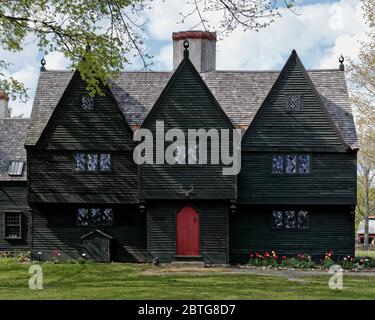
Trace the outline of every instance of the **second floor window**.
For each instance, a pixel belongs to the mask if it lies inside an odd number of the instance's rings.
[[[77,218],[76,216],[77,225],[82,226],[112,226],[113,224],[113,209],[111,208],[78,208],[77,211]]]
[[[305,229],[309,228],[309,212],[302,210],[290,210],[282,211],[276,210],[272,212],[272,222],[271,227],[277,229]]]
[[[111,172],[111,155],[108,153],[74,153],[74,170],[77,172],[85,172],[92,173],[99,172],[106,173]]]
[[[278,174],[297,175],[295,174],[303,175],[310,174],[311,170],[310,162],[311,158],[310,155],[304,154],[298,154],[300,155],[292,154],[283,155],[277,154],[279,155],[273,155],[272,160],[272,174]]]

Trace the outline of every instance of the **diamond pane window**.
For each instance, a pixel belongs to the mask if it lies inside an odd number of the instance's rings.
[[[107,208],[103,210],[102,221],[102,225],[105,226],[112,226],[113,224],[113,209],[111,208]]]
[[[103,172],[110,172],[111,170],[111,155],[109,154],[100,154],[100,171]]]
[[[199,153],[198,145],[196,143],[195,145],[189,146],[188,153],[188,163],[191,164],[196,164],[198,163]]]
[[[282,211],[273,211],[272,214],[272,219],[273,217],[272,224],[272,228],[282,228],[283,226],[283,215]]]
[[[285,228],[296,228],[296,215],[295,211],[285,211],[285,220],[284,218],[285,224]]]
[[[22,214],[17,212],[18,213],[5,213],[5,238],[8,239],[21,239],[22,237]]]
[[[185,164],[185,160],[186,154],[185,155],[186,150],[185,149],[185,145],[177,145],[177,146],[174,153],[174,157],[176,161],[177,164]]]
[[[310,156],[308,155],[300,155],[299,158],[299,173],[302,174],[309,174],[310,172]]]
[[[306,211],[299,211],[298,214],[298,228],[308,228],[309,226],[308,212]]]
[[[75,155],[74,153],[75,170],[75,171],[79,172],[83,172],[87,169],[86,168],[85,162],[86,164],[85,154],[81,153],[76,153]]]
[[[94,98],[90,96],[82,96],[82,108],[87,111],[93,110],[94,108]]]
[[[289,174],[293,174],[297,173],[297,156],[295,155],[287,155],[286,158],[286,173]]]
[[[98,167],[98,155],[96,154],[87,154],[87,171],[89,172],[93,172],[97,171]]]
[[[101,209],[97,208],[91,208],[90,211],[90,224],[93,225],[101,225],[102,221],[101,216]]]
[[[290,111],[297,111],[301,110],[301,97],[297,95],[289,95],[291,96],[287,96],[287,110]]]
[[[9,165],[8,174],[10,176],[22,176],[24,165],[24,161],[11,161]]]
[[[278,174],[282,174],[283,172],[284,157],[281,155],[275,155],[273,156],[272,167],[272,173]]]
[[[84,208],[79,208],[77,211],[77,224],[80,225],[85,226],[89,225],[89,213],[88,209]]]

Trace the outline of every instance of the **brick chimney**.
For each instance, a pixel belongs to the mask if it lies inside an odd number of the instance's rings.
[[[9,118],[10,117],[8,104],[9,100],[9,98],[5,92],[0,91],[0,119],[7,118]]]
[[[196,31],[183,31],[179,32],[175,32],[172,34],[173,44],[173,67],[175,70],[183,59],[183,52],[184,48],[183,43],[185,40],[189,40],[189,57],[192,62],[198,71],[199,72],[204,72],[214,70],[216,69],[216,45],[217,37],[216,32]]]

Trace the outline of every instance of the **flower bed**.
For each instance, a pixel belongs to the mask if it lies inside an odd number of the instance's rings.
[[[285,269],[320,270],[325,270],[334,265],[340,265],[342,269],[353,271],[375,271],[375,259],[370,257],[356,257],[348,256],[335,258],[333,251],[329,251],[317,262],[313,261],[311,255],[306,253],[301,253],[293,257],[279,256],[275,251],[257,252],[248,254],[250,258],[248,264],[248,265],[254,267]]]

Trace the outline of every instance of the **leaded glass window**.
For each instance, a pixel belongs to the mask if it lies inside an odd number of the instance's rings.
[[[177,145],[177,146],[174,153],[174,157],[176,161],[177,164],[185,164],[185,160],[186,154],[185,145],[184,145],[180,144],[182,145]]]
[[[302,174],[309,174],[310,172],[310,156],[308,155],[300,155],[299,158],[299,173]]]
[[[272,214],[272,219],[273,217],[272,223],[272,227],[275,228],[282,228],[283,226],[283,212],[281,211],[273,211]]]
[[[111,170],[111,155],[109,154],[100,154],[100,171],[103,172],[110,172]]]
[[[286,173],[289,174],[293,174],[297,173],[297,156],[295,155],[287,155],[286,158]]]
[[[309,226],[308,212],[306,211],[299,211],[298,214],[298,228],[308,228]]]
[[[97,171],[98,167],[98,155],[96,154],[87,154],[87,171],[89,172],[93,172]]]
[[[89,225],[89,210],[85,208],[79,208],[77,211],[77,224],[80,225],[84,226]]]
[[[285,224],[285,228],[296,228],[296,215],[295,211],[285,211],[285,220],[284,218]]]
[[[94,98],[90,96],[82,96],[82,108],[87,111],[90,111],[94,109]]]
[[[75,171],[79,172],[83,172],[87,169],[86,168],[85,162],[86,164],[85,154],[81,153],[78,153],[74,154],[75,167]]]
[[[188,153],[188,163],[191,164],[196,164],[198,163],[199,153],[198,145],[196,143],[195,145],[189,146]]]
[[[289,95],[291,96],[287,96],[287,110],[290,111],[297,111],[301,110],[301,97],[298,95]]]
[[[5,213],[5,238],[8,239],[21,239],[22,237],[22,214],[17,212],[18,213]]]
[[[282,174],[283,173],[284,157],[281,155],[275,155],[273,156],[272,169],[272,173],[278,174]]]
[[[102,221],[102,225],[105,226],[112,226],[113,224],[113,209],[111,208],[107,208],[103,210]]]
[[[101,209],[97,208],[91,208],[90,211],[90,223],[93,225],[101,225],[102,220],[101,217]]]

